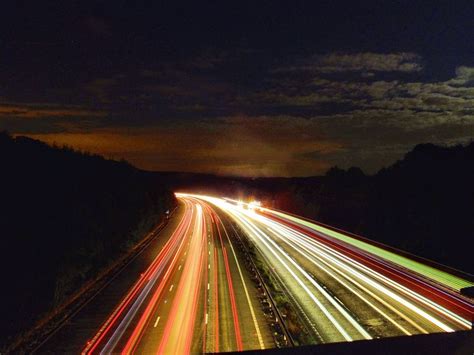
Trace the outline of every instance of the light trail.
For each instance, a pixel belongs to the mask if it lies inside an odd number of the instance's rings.
[[[217,258],[217,248],[213,248],[214,254],[214,273],[213,271],[214,279],[214,295],[215,309],[214,307],[215,313],[215,322],[214,324],[215,338],[214,342],[215,346],[214,350],[217,352],[219,351],[219,303],[218,286],[217,288],[218,282],[218,276],[217,267],[218,263]]]
[[[321,233],[354,246],[369,253],[389,261],[397,265],[402,266],[407,269],[420,274],[428,278],[436,281],[444,285],[452,288],[458,291],[464,287],[474,286],[474,283],[430,266],[416,261],[382,248],[344,234],[317,224],[312,223],[306,220],[296,217],[292,215],[269,209],[263,209],[269,213],[290,220],[300,225],[302,225]]]
[[[209,269],[204,268],[204,284],[207,284],[207,288],[204,289],[204,307],[205,321],[204,326],[205,328],[203,332],[202,339],[202,352],[205,353],[206,351],[206,343],[207,343],[206,339],[208,324],[208,306],[209,301],[208,296],[208,292],[210,287],[209,280]],[[205,257],[204,265],[211,261],[207,260],[209,259],[210,252],[209,250]]]
[[[440,298],[435,294],[429,292],[429,290],[422,295],[405,286],[396,282],[383,274],[379,273],[380,267],[371,268],[366,266],[378,266],[373,263],[377,261],[372,258],[362,257],[355,255],[353,249],[348,253],[349,257],[343,253],[337,251],[337,255],[348,260],[352,264],[358,265],[361,268],[372,274],[375,278],[380,279],[385,283],[389,284],[406,294],[432,308],[438,313],[448,317],[462,326],[466,328],[470,328],[470,322],[461,315],[456,314],[438,303],[433,301],[426,297],[426,294]],[[394,276],[396,281],[400,279],[399,275],[403,275],[406,285],[412,285],[418,289],[419,282],[428,287],[435,290],[440,293],[449,297],[452,295],[442,290],[435,289],[421,280],[417,280],[411,275],[402,270],[397,270],[392,266],[384,263],[386,274]],[[464,300],[454,299],[447,299],[451,304],[455,304],[458,310],[466,311],[472,315],[472,305],[467,304]],[[329,248],[322,243],[320,238],[317,245],[325,247],[331,254],[340,249],[336,245],[336,248]],[[435,321],[440,328],[446,331],[453,331],[450,328]],[[301,234],[303,237],[308,238],[308,235],[302,234],[300,231],[289,228],[292,232]],[[310,235],[309,240],[315,241],[314,235]],[[355,256],[358,262],[350,258]],[[471,310],[465,308],[466,304]],[[359,261],[365,261],[365,264],[360,262]]]
[[[151,299],[141,316],[131,336],[128,340],[122,352],[123,354],[127,354],[131,353],[140,339],[143,335],[143,330],[146,326],[148,322],[150,317],[156,306],[158,300],[166,286],[166,283],[169,279],[174,268],[178,261],[180,252],[183,248],[184,243],[185,239],[182,237],[180,245],[178,249],[174,254],[172,259],[157,289],[153,295]],[[196,218],[197,221],[200,217],[199,215]],[[189,229],[188,225],[188,229],[184,235],[186,235]]]
[[[255,312],[251,299],[249,295],[248,289],[245,281],[243,275],[237,256],[233,247],[231,241],[222,221],[219,216],[216,215],[216,219],[218,219],[224,230],[236,264],[237,266],[246,297],[251,314],[252,318],[256,331],[260,349],[265,349],[265,347],[263,339]]]
[[[378,284],[369,279],[348,266],[343,264],[336,259],[330,257],[322,251],[312,248],[303,242],[299,241],[297,243],[303,246],[303,250],[310,251],[310,255],[318,258],[317,253],[321,256],[326,257],[326,259],[331,259],[333,263],[341,267],[350,274],[358,276],[358,278],[364,281],[368,284],[382,291],[393,299],[403,304],[426,318],[430,321],[439,326],[442,330],[447,331],[452,331],[452,329],[440,322],[435,319],[410,303],[398,296],[380,284]],[[310,257],[299,249],[289,243],[287,243],[291,246],[298,252],[312,261]],[[428,333],[424,329],[420,327],[422,331]],[[285,237],[289,237],[290,234],[285,234]],[[354,279],[350,281],[354,283]]]
[[[360,240],[284,213],[264,208],[255,203],[248,208],[242,203],[235,204],[226,200],[208,196],[177,194],[184,206],[184,212],[176,228],[147,269],[143,272],[95,335],[84,347],[83,354],[134,353],[176,353],[232,351],[266,348],[271,331],[265,323],[262,310],[254,306],[258,301],[255,286],[247,281],[250,277],[242,266],[225,224],[231,220],[239,226],[248,240],[279,283],[302,320],[317,342],[348,341],[393,335],[404,335],[470,329],[474,311],[473,303],[453,291],[453,284],[460,285],[459,280],[409,262],[371,247],[368,241]],[[216,210],[224,211],[220,216]],[[446,286],[439,281],[444,279]]]
[[[197,217],[193,235],[190,246],[190,256],[184,266],[183,275],[178,286],[177,292],[172,306],[172,310],[166,322],[166,327],[157,352],[159,354],[171,353],[186,354],[190,353],[194,329],[194,325],[197,311],[197,306],[199,294],[199,283],[195,281],[199,279],[203,268],[205,237],[206,235],[203,222],[202,207],[197,204]]]
[[[310,259],[309,255],[313,256],[316,260],[311,260],[316,265],[322,270],[338,281],[341,285],[351,291],[355,295],[362,300],[391,323],[401,330],[405,335],[413,335],[409,331],[384,312],[361,293],[347,283],[341,278],[345,278],[368,295],[375,299],[395,313],[406,320],[412,325],[424,333],[428,332],[420,327],[410,319],[405,316],[395,308],[381,298],[364,286],[348,276],[347,273],[342,272],[320,257],[304,248],[302,248],[309,252],[306,254],[300,250],[299,252],[307,258]],[[333,274],[329,269],[335,272]],[[335,274],[335,273],[339,274],[339,276]],[[320,263],[316,261],[317,259]]]
[[[267,235],[257,228],[250,222],[237,214],[233,215],[250,231],[252,235],[256,236],[267,249],[281,264],[292,276],[295,280],[327,318],[343,337],[347,341],[352,341],[353,339],[335,318],[331,312],[327,309],[303,281],[281,256],[282,255],[292,263],[300,271],[302,271],[306,278],[309,279],[309,275],[302,270],[288,255],[279,248],[274,245],[271,245],[272,242]]]
[[[226,249],[223,242],[219,224],[216,224],[220,243],[222,252],[223,253],[224,263],[229,293],[232,311],[234,326],[236,345],[237,343],[237,350],[240,351],[243,349],[241,334],[240,330],[239,319],[236,304],[232,278],[229,265]]]
[[[450,332],[455,330],[470,329],[473,312],[473,304],[442,286],[441,281],[449,288],[470,284],[470,282],[431,267],[425,268],[417,262],[413,263],[404,256],[400,258],[391,251],[387,253],[383,250],[374,249],[370,244],[281,212],[259,207],[246,209],[244,204],[240,202],[236,204],[215,197],[194,195],[220,208],[239,224],[249,238],[260,251],[269,255],[270,265],[288,285],[298,284],[304,293],[298,292],[294,287],[292,296],[297,297],[298,303],[305,304],[303,294],[312,299],[317,307],[346,340],[350,340],[354,335],[348,324],[365,338],[372,337],[353,315],[358,313],[359,309],[352,307],[353,300],[345,304],[336,295],[342,288],[355,296],[364,307],[390,323],[393,329],[405,335],[443,331]],[[328,294],[326,286],[321,286],[318,280],[324,275],[323,280],[335,280],[339,286]],[[428,278],[427,282],[419,278],[420,274]],[[306,271],[307,267],[314,270],[311,275]],[[440,286],[428,282],[433,278]],[[323,300],[327,301],[326,305],[321,304]],[[348,323],[341,323],[344,318]],[[301,266],[300,262],[307,266]]]
[[[163,270],[163,265],[164,265],[174,249],[176,249],[178,244],[184,233],[188,230],[193,213],[188,202],[185,206],[185,214],[177,229],[150,266],[137,282],[119,305],[90,342],[86,346],[81,353],[86,354],[91,354],[97,349],[99,345],[105,338],[129,306],[137,294],[139,294],[141,288],[145,287],[151,275],[160,274]],[[109,346],[116,341],[117,334],[123,334],[123,327],[120,327],[114,332],[109,341],[112,341],[112,343],[107,342]],[[126,316],[122,321],[121,324],[125,321],[127,324],[128,320],[127,318],[129,311]],[[134,315],[136,307],[132,307],[132,312]],[[145,288],[145,293],[149,292],[149,288]]]
[[[211,206],[198,198],[180,198],[184,206],[184,214],[174,232],[147,269],[143,273],[96,334],[84,347],[83,354],[105,354],[114,353],[129,354],[146,352],[187,354],[191,352],[229,350],[239,351],[246,349],[264,348],[263,338],[252,303],[248,289],[229,236],[222,221],[215,213]],[[243,342],[242,329],[244,325],[246,330],[256,327],[257,339],[247,338]],[[238,298],[235,291],[235,278],[241,281],[247,298]],[[219,282],[219,269],[223,272],[225,282]],[[230,262],[228,247],[232,252],[235,264]],[[229,343],[228,334],[236,340]],[[211,327],[214,334],[207,335]],[[265,334],[270,335],[268,328]],[[242,321],[241,314],[245,315]]]

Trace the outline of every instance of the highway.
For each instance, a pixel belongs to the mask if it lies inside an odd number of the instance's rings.
[[[473,286],[472,282],[372,245],[336,231],[279,211],[243,204],[233,200],[194,195],[193,197],[206,201],[227,214],[239,227],[259,252],[259,256],[268,266],[298,313],[308,335],[307,342],[315,344],[378,338],[391,336],[443,332],[470,329],[474,313],[472,301],[459,295],[459,287]]]
[[[123,297],[106,320],[84,345],[82,354],[111,353],[174,353],[237,351],[252,349],[263,349],[275,346],[269,323],[262,310],[255,285],[249,276],[247,268],[241,262],[231,240],[230,232],[212,206],[203,200],[183,195],[180,199],[184,207],[184,212],[180,221],[173,233],[148,267]]]
[[[473,300],[460,295],[460,288],[474,285],[470,280],[413,259],[365,239],[284,212],[225,198],[177,193],[180,207],[169,223],[148,248],[109,282],[108,286],[55,333],[37,352],[68,353],[82,350],[82,354],[143,353],[183,354],[268,349],[283,345],[320,344],[471,329],[474,312]]]

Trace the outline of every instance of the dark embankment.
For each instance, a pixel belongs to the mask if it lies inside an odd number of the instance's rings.
[[[99,156],[76,152],[67,148],[58,149],[25,137],[12,138],[7,133],[0,133],[1,194],[0,203],[0,233],[1,243],[0,274],[2,282],[2,292],[0,306],[0,339],[3,346],[11,342],[13,338],[29,328],[40,318],[58,306],[142,238],[149,229],[163,218],[165,211],[175,205],[174,197],[164,184],[159,174],[143,172],[126,163],[107,160]]]

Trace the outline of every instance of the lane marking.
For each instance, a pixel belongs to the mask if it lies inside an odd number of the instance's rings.
[[[301,251],[299,251],[301,255],[305,256],[309,260],[318,267],[324,271],[353,293],[368,305],[372,308],[379,313],[391,323],[407,335],[412,335],[412,334],[388,315],[358,292],[354,288],[350,286],[340,278],[331,272],[326,268],[322,265],[318,263],[307,255]],[[309,254],[328,267],[342,276],[347,280],[360,288],[369,295],[373,297],[403,318],[404,316],[377,296],[356,281],[351,279],[345,274],[335,268],[308,249],[302,243],[300,246],[300,242],[295,239],[294,238],[294,242],[303,249]],[[336,296],[335,299],[342,303]]]
[[[244,290],[250,310],[253,322],[256,330],[258,341],[259,341],[260,349],[265,349],[265,347],[261,333],[255,313],[249,294],[238,260],[234,249],[226,229],[220,218],[221,217],[218,217],[220,222],[222,225],[227,238],[229,242],[230,248],[231,250],[237,265],[238,270],[244,289]]]
[[[300,277],[299,278],[293,269],[289,266],[277,252],[277,251],[284,256],[288,257],[286,254],[282,253],[281,248],[270,245],[271,239],[253,224],[250,220],[246,220],[239,215],[234,215],[241,221],[243,225],[247,227],[246,229],[251,231],[261,242],[275,257],[286,270],[290,273],[293,278],[313,301],[316,305],[326,317],[335,327],[344,338],[348,341],[352,341],[352,339],[342,326],[339,323],[327,309],[311,291],[305,284]],[[292,262],[291,258],[289,261]]]
[[[178,270],[178,271],[181,270],[182,265],[179,265]]]
[[[169,290],[169,292],[171,292],[174,286],[174,284],[172,284]]]
[[[160,320],[160,316],[158,316],[154,324],[154,328],[156,328]]]
[[[320,257],[318,257],[313,253],[309,252],[319,260],[323,262],[348,280],[356,285],[393,311],[423,333],[427,334],[428,332],[408,317],[397,311],[397,310],[368,290],[360,284],[355,281],[355,279],[350,278],[345,274],[352,274],[352,276],[357,278],[385,294],[387,294],[385,286],[378,284],[378,286],[373,286],[378,283],[372,284],[366,280],[366,275],[362,278],[361,274],[347,264],[349,258],[344,264],[344,260],[340,254],[333,251],[311,239],[305,241],[302,237],[298,244],[299,246],[304,248],[305,244],[307,248],[311,248],[315,250],[319,250]],[[335,269],[321,258],[322,256],[344,270],[344,273]],[[290,238],[293,235],[297,237],[300,235],[306,238],[305,235],[298,232],[288,230]],[[297,249],[293,246],[299,253],[303,253]],[[353,265],[357,267],[357,261]],[[337,258],[341,258],[339,262]],[[295,241],[298,239],[291,239]],[[375,273],[374,276],[378,276]]]
[[[236,305],[235,295],[230,268],[226,251],[219,226],[220,225],[216,223],[218,233],[222,252],[223,256],[229,293],[230,298],[233,317],[234,325],[235,336],[237,345],[237,351],[242,351],[243,347],[240,328],[238,313]]]

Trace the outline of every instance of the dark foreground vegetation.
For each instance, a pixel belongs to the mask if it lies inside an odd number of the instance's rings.
[[[371,176],[367,176],[359,168],[341,169],[335,167],[329,170],[325,176],[304,178],[263,178],[259,179],[221,178],[203,175],[190,179],[184,175],[177,175],[181,180],[181,186],[188,189],[246,198],[253,196],[263,201],[266,205],[289,211],[369,238],[464,271],[474,275],[474,142],[466,146],[441,147],[430,144],[418,145],[401,160]]]
[[[175,204],[174,198],[159,174],[141,171],[124,162],[111,161],[95,155],[77,152],[67,148],[55,148],[25,137],[12,138],[6,133],[0,133],[1,194],[0,201],[0,235],[1,241],[0,275],[2,282],[2,292],[0,306],[0,348],[12,341],[13,337],[28,329],[41,317],[60,305],[89,280],[91,280],[139,241],[150,229],[164,217],[164,212]]]

